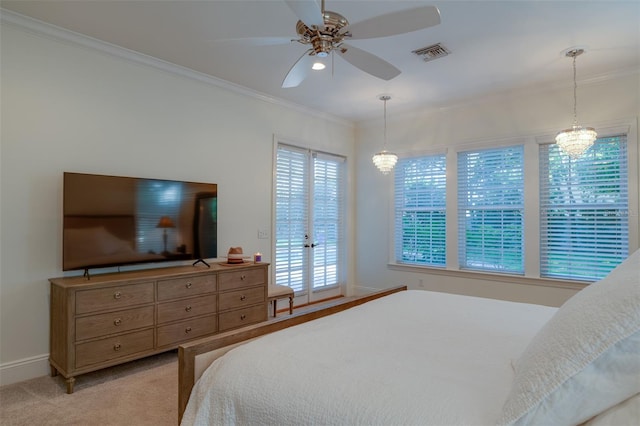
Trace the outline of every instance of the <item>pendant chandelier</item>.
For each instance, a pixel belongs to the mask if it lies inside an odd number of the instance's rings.
[[[557,135],[555,139],[558,145],[564,153],[568,155],[571,159],[576,159],[583,155],[589,147],[593,144],[597,137],[597,133],[593,128],[579,126],[577,120],[577,97],[576,68],[576,57],[584,53],[584,49],[572,49],[566,52],[566,56],[573,58],[574,103],[574,122],[572,128],[564,130]]]
[[[382,173],[386,175],[392,170],[396,163],[398,158],[396,154],[393,153],[386,150],[387,136],[387,125],[386,102],[392,98],[387,95],[383,95],[378,98],[384,102],[384,139],[383,150],[375,154],[372,158],[374,164]]]

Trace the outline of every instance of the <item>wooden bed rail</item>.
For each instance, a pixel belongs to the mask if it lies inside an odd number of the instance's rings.
[[[196,356],[202,354],[238,344],[270,333],[336,313],[394,293],[407,290],[407,286],[398,286],[362,296],[340,298],[326,304],[322,304],[299,313],[288,316],[284,316],[254,325],[226,332],[180,345],[178,349],[179,360],[178,365],[179,370],[178,423],[180,423],[187,405],[192,389],[198,377],[195,377],[196,371]]]

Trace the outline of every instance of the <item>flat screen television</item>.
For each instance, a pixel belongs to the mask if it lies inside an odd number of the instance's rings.
[[[217,184],[203,183],[65,172],[63,188],[63,270],[84,270],[86,274],[89,269],[124,265],[213,258],[217,257]]]

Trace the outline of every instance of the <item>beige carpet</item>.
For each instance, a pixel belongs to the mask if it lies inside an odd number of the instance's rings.
[[[147,425],[177,425],[177,391],[178,385],[177,350],[76,377],[74,394],[66,395],[66,385],[63,376],[52,377],[46,376],[19,383],[0,387],[0,422],[1,426],[44,425],[124,425],[130,426]]]

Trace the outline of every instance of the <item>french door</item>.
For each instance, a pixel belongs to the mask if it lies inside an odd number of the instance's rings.
[[[344,262],[345,244],[344,237],[345,157],[318,152],[279,143],[277,147],[276,160],[275,193],[275,251],[274,280],[276,284],[289,286],[295,290],[295,303],[299,305],[337,296],[342,293],[345,274]]]

